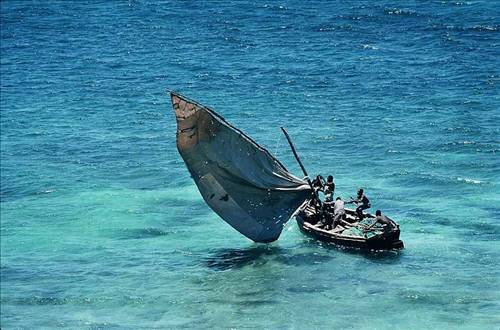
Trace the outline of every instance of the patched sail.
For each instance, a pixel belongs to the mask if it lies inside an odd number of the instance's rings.
[[[270,242],[276,240],[280,235],[284,225],[302,202],[312,194],[307,183],[289,173],[282,164],[267,151],[210,109],[175,93],[171,93],[172,104],[177,118],[177,147],[205,201],[219,216],[242,234],[256,242]]]

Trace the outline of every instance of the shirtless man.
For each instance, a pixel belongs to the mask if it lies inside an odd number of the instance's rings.
[[[396,228],[393,222],[388,218],[384,215],[382,215],[381,211],[377,209],[375,220],[370,226],[366,227],[366,231],[370,230],[378,223],[382,224],[384,229],[385,234],[386,233],[390,233]]]

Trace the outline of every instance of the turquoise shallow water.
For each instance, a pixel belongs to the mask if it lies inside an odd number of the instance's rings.
[[[500,150],[500,4],[495,1],[458,1],[254,2],[229,3],[125,1],[121,2],[1,1],[1,325],[2,329],[53,327],[88,328],[230,328],[481,329],[500,328],[500,166],[498,154]],[[323,245],[305,238],[291,220],[278,241],[268,246],[251,243],[219,219],[204,203],[175,148],[175,121],[165,88],[175,89],[213,108],[275,154],[294,173],[301,174],[278,127],[287,126],[310,173],[335,174],[338,192],[346,198],[362,185],[374,204],[400,223],[406,249],[399,253],[360,253]]]

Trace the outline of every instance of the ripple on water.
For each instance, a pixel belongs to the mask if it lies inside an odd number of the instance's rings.
[[[166,230],[158,228],[138,228],[136,229],[123,229],[118,236],[121,239],[143,239],[159,237],[178,234],[178,230],[170,229]]]

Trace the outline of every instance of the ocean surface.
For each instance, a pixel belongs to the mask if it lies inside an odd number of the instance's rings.
[[[500,1],[223,1],[1,1],[1,329],[25,329],[62,327],[88,329],[214,328],[323,329],[500,329]],[[287,127],[310,174],[335,175],[338,193],[346,199],[363,186],[373,206],[400,222],[405,249],[400,252],[364,253],[321,244],[302,235],[292,218],[277,241],[268,245],[252,243],[225,223],[204,203],[175,147],[176,122],[166,89],[174,90],[211,107],[274,154],[297,176],[302,174],[279,128]]]

